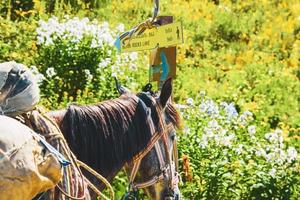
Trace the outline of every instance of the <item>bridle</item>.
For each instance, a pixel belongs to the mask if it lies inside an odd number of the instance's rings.
[[[124,195],[122,199],[138,199],[137,194],[139,189],[143,189],[151,186],[161,181],[166,179],[168,180],[169,188],[165,196],[164,200],[169,200],[178,199],[174,193],[174,189],[178,186],[179,179],[179,175],[177,172],[177,156],[176,139],[174,139],[173,144],[173,158],[172,156],[172,152],[169,151],[168,134],[174,127],[172,123],[167,124],[163,118],[160,123],[162,124],[162,130],[158,131],[153,129],[151,139],[146,148],[135,157],[132,159],[133,167],[129,177],[129,185],[128,192]],[[154,147],[159,162],[160,168],[160,173],[154,176],[149,180],[140,183],[136,183],[135,180],[141,161]],[[143,92],[138,94],[139,100],[149,109],[145,104],[142,98],[147,98],[147,100],[151,101],[155,108],[156,108],[156,112],[160,115],[162,114],[163,110],[153,97],[150,92]],[[166,161],[164,159],[162,151],[159,142],[160,138],[164,146]]]

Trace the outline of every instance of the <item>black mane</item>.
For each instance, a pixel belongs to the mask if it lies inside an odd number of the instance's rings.
[[[91,167],[103,176],[108,178],[113,177],[115,172],[119,171],[124,164],[132,159],[148,145],[154,132],[159,132],[163,131],[165,122],[163,118],[163,111],[168,119],[175,127],[180,128],[180,118],[178,113],[174,106],[170,103],[162,110],[156,101],[154,95],[152,98],[145,94],[141,93],[137,95],[127,93],[116,99],[106,101],[93,105],[70,105],[67,109],[62,121],[60,127],[71,149],[78,159],[82,161]]]
[[[74,105],[69,106],[61,124],[61,128],[67,141],[77,158],[81,160],[103,175],[107,177],[114,171],[119,170],[126,162],[131,160],[135,155],[146,147],[151,138],[152,132],[155,130],[148,109],[142,101],[136,96],[132,94],[125,94],[119,98],[112,100],[105,101],[95,105],[80,106]]]

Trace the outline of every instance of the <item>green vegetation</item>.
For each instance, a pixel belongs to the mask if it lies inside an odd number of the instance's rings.
[[[181,110],[185,123],[185,129],[179,134],[180,164],[183,181],[181,189],[185,199],[296,199],[300,196],[299,185],[299,157],[296,152],[300,150],[299,138],[300,133],[300,3],[296,0],[274,0],[250,1],[226,0],[222,1],[196,0],[183,1],[165,0],[160,2],[160,15],[173,15],[175,20],[183,22],[185,43],[177,48],[177,76],[175,81],[174,99],[177,104],[189,104],[186,108]],[[148,81],[148,52],[140,52],[136,54],[119,54],[111,45],[117,34],[134,26],[152,15],[152,1],[147,0],[76,0],[48,1],[44,0],[18,1],[9,0],[0,2],[0,61],[16,60],[29,66],[33,65],[32,69],[40,73],[41,87],[43,97],[41,103],[49,109],[62,107],[72,100],[81,103],[97,102],[117,96],[112,76],[117,75],[120,80],[130,88],[137,91]],[[121,174],[114,183],[118,198],[126,187],[124,178]],[[248,113],[245,122],[240,121]]]

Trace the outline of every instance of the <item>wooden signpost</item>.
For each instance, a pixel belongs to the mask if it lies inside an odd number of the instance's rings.
[[[165,81],[169,78],[175,78],[176,74],[176,46],[171,46],[173,47],[159,47],[155,49],[150,52],[150,57],[149,62],[150,60],[149,75],[149,81],[157,81],[158,83],[158,87],[160,90],[164,82]],[[167,30],[167,32],[172,34],[172,36],[168,36],[176,40],[183,42],[183,37],[182,26],[180,29],[178,25],[176,25]],[[173,17],[171,16],[160,16],[157,21],[160,25],[171,24],[173,21]]]
[[[142,34],[136,36],[132,36],[131,38],[126,37],[122,38],[117,38],[115,45],[119,51],[124,52],[129,52],[145,50],[149,50],[162,47],[174,46],[183,43],[182,30],[182,26],[181,22],[172,23],[167,21],[172,21],[172,17],[168,16],[164,16],[162,17],[158,17],[157,23],[159,27],[145,30]],[[169,24],[166,25],[166,23],[171,23]]]
[[[149,65],[149,81],[154,81],[158,82],[158,87],[160,90],[164,82],[169,78],[175,78],[176,74],[176,45],[183,43],[183,30],[181,22],[177,22],[173,23],[173,16],[159,16],[155,22],[156,28],[146,29],[143,33],[128,37],[131,32],[127,32],[121,35],[126,35],[127,37],[118,37],[115,43],[115,45],[120,52],[128,52],[146,50],[150,50]]]

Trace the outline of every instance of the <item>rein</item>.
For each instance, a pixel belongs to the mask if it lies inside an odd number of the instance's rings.
[[[169,150],[169,145],[167,141],[167,133],[173,128],[173,124],[166,124],[165,121],[160,119],[160,122],[163,126],[161,132],[157,131],[153,132],[151,140],[144,150],[137,155],[132,161],[133,165],[132,171],[131,171],[129,179],[129,191],[123,196],[122,200],[131,199],[137,199],[138,192],[137,194],[138,189],[142,189],[153,185],[168,177],[169,181],[169,189],[172,191],[177,185],[179,181],[179,176],[177,172],[176,173],[178,160],[177,153],[177,148],[175,142],[173,148],[173,160],[171,157],[171,153]],[[134,181],[136,177],[141,161],[153,148],[154,147],[157,155],[160,167],[161,172],[149,180],[141,183],[135,183]],[[164,161],[162,152],[158,140],[162,139],[163,144],[164,144],[167,162]],[[154,102],[156,109],[157,113],[162,114],[162,107]],[[170,191],[167,197],[173,197]],[[154,101],[150,98],[151,102]],[[142,100],[140,101],[145,104]]]

